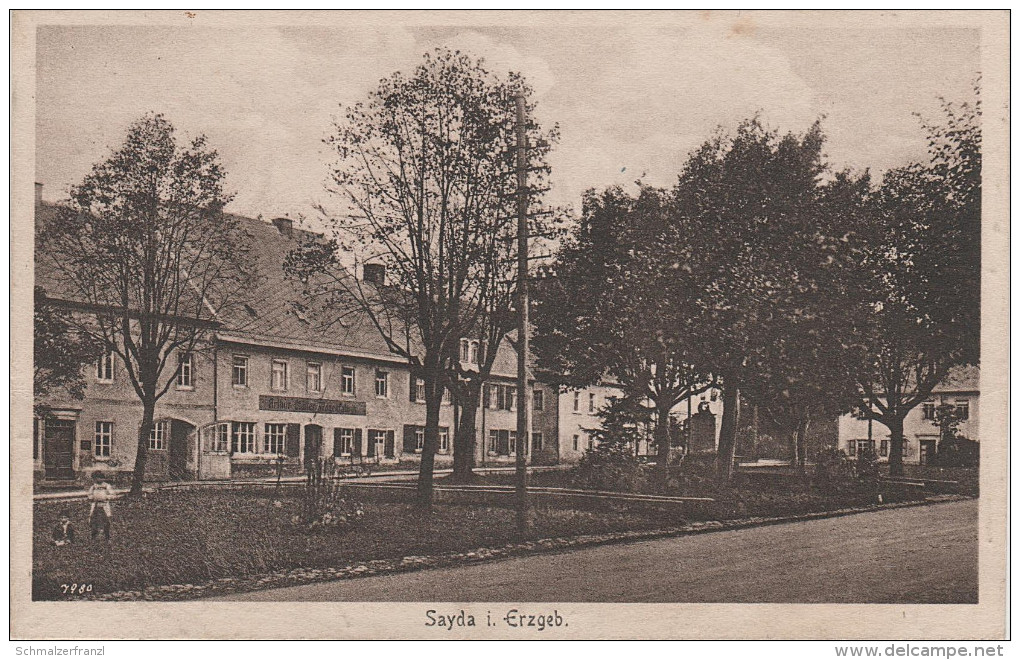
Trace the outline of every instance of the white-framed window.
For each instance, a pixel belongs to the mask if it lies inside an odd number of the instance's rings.
[[[486,385],[488,407],[494,410],[499,408],[499,386],[495,385]]]
[[[452,404],[452,394],[450,389],[444,386],[442,396],[442,403],[447,405]]]
[[[488,450],[490,454],[498,454],[499,436],[499,432],[494,429],[490,429],[489,434],[489,448]]]
[[[248,357],[244,355],[235,355],[232,356],[232,385],[235,387],[247,387],[248,383]]]
[[[271,389],[277,391],[286,391],[288,388],[288,361],[273,359],[271,367]]]
[[[925,420],[935,420],[936,414],[936,403],[933,399],[922,403],[922,418]]]
[[[311,393],[318,393],[322,391],[322,367],[321,363],[315,362],[308,362],[306,372],[306,383],[307,391]]]
[[[375,394],[377,398],[388,398],[389,394],[389,389],[388,385],[389,381],[389,374],[387,371],[377,370],[375,376]]]
[[[425,394],[426,390],[425,385],[425,380],[422,378],[415,378],[414,383],[414,401],[420,403],[424,403],[426,398]]]
[[[956,399],[955,403],[956,409],[956,415],[959,420],[969,420],[969,399]]]
[[[532,451],[538,451],[543,449],[543,432],[532,432]]]
[[[226,423],[220,423],[210,430],[209,451],[212,452],[225,453],[229,451],[230,433],[230,426]]]
[[[576,391],[573,394],[573,412],[578,413],[580,410],[580,392]]]
[[[98,359],[96,367],[96,380],[100,383],[110,383],[114,382],[114,374],[115,352],[109,351]]]
[[[169,422],[165,420],[154,423],[149,435],[149,443],[148,448],[151,450],[166,450],[166,440],[168,433]]]
[[[355,368],[351,366],[341,366],[341,394],[347,396],[355,396]]]
[[[94,457],[100,459],[105,459],[111,457],[113,429],[113,422],[109,421],[97,421],[95,424],[95,430],[93,446]]]
[[[256,426],[254,422],[231,422],[231,449],[233,453],[255,453],[256,430]]]
[[[369,442],[373,444],[375,448],[375,453],[373,454],[377,457],[383,457],[385,454],[385,446],[387,434],[387,430],[369,430],[368,436]]]
[[[592,434],[585,434],[587,438],[587,447],[589,450],[593,449],[594,445],[594,438]]]
[[[575,451],[579,450],[579,435],[575,434],[574,434],[572,438],[572,447]]]
[[[596,407],[596,397],[595,393],[589,393],[588,410],[589,413],[595,413]]]
[[[517,432],[512,429],[509,433],[509,440],[508,445],[510,454],[515,454],[516,450]]]
[[[533,392],[533,407],[534,411],[544,411],[544,391],[536,387]]]
[[[475,364],[480,364],[480,344],[478,340],[474,340],[463,338],[460,341],[460,361],[464,363]]]
[[[468,362],[472,364],[479,364],[479,342],[476,340],[470,342],[469,351],[469,357]]]
[[[420,453],[424,450],[425,436],[425,431],[424,427],[417,427],[415,430],[415,453]]]
[[[264,430],[264,452],[271,454],[281,454],[285,453],[286,447],[286,435],[287,425],[284,423],[266,423]]]
[[[469,355],[470,349],[470,340],[463,338],[460,341],[460,362],[468,362]]]
[[[351,456],[353,449],[355,432],[353,428],[341,428],[339,431],[339,436],[340,444],[339,451],[341,456]]]
[[[450,433],[448,428],[441,427],[439,431],[439,452],[444,453],[448,453],[450,450]]]
[[[194,355],[190,352],[183,352],[178,355],[177,389],[188,390],[193,389],[194,385]]]

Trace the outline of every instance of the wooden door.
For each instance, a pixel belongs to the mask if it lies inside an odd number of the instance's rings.
[[[47,420],[45,426],[45,450],[44,461],[46,479],[70,479],[74,477],[73,462],[75,439],[75,422],[71,420]]]

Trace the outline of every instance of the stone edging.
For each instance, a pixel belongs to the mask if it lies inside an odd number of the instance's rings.
[[[142,590],[119,591],[93,596],[92,600],[113,601],[176,601],[227,595],[234,593],[383,574],[388,574],[474,563],[518,556],[616,543],[630,542],[693,534],[837,517],[859,513],[973,499],[962,495],[929,496],[923,500],[848,508],[788,516],[754,517],[728,521],[704,521],[676,527],[551,538],[490,548],[482,548],[461,552],[453,552],[430,556],[408,556],[400,559],[376,560],[334,568],[294,569],[253,576],[222,578],[202,584],[182,584],[148,587]]]

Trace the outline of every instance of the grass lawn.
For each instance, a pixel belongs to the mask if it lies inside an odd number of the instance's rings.
[[[231,576],[242,576],[292,568],[336,567],[362,561],[421,555],[504,545],[513,541],[514,513],[510,509],[478,506],[438,505],[430,521],[424,523],[407,503],[365,501],[365,516],[357,528],[348,532],[303,533],[289,523],[298,508],[297,489],[284,489],[279,508],[272,506],[271,490],[245,490],[161,491],[138,501],[115,501],[112,543],[88,538],[88,505],[82,502],[66,504],[36,503],[34,521],[33,599],[63,599],[63,584],[91,584],[95,594],[162,584],[195,583]],[[535,510],[533,537],[545,538],[633,529],[649,529],[672,523],[666,520],[624,513],[559,510]],[[50,533],[61,512],[67,511],[79,537],[74,545],[59,547],[50,545]]]

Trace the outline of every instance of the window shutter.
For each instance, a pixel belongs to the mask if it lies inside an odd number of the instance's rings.
[[[386,431],[385,448],[385,456],[388,458],[395,458],[395,434],[393,430],[388,430],[390,431]]]
[[[360,456],[362,455],[362,429],[356,428],[354,431],[354,442],[353,455]]]
[[[341,428],[334,428],[333,433],[333,456],[337,457],[341,456]]]
[[[300,453],[300,424],[287,424],[286,439],[285,443],[286,447],[286,455],[290,457],[298,457]]]
[[[403,452],[409,454],[415,453],[416,447],[416,439],[415,434],[416,430],[416,426],[412,425],[403,425]]]
[[[412,371],[409,377],[409,401],[413,403],[417,401],[416,397],[417,383],[417,377],[416,372]]]
[[[498,432],[498,453],[501,455],[509,455],[509,431],[502,430]]]
[[[366,444],[366,450],[365,455],[369,457],[375,457],[375,440],[374,433],[371,429],[369,431]]]

